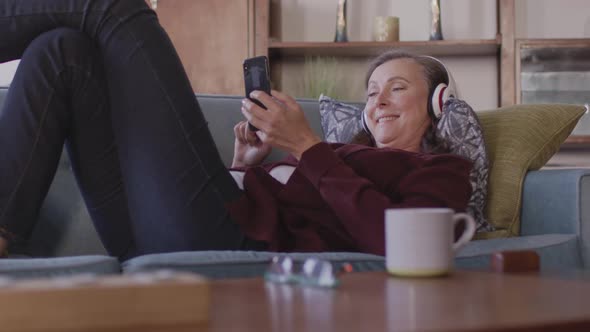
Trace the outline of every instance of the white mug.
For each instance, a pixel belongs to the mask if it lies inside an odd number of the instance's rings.
[[[403,208],[401,209],[389,209],[385,210],[386,238],[386,268],[393,275],[410,277],[427,276],[440,276],[449,274],[453,268],[453,263],[456,252],[473,238],[476,228],[475,220],[467,213],[459,213],[455,214],[453,210],[448,208]],[[462,220],[466,221],[463,233],[458,240],[454,242],[454,233],[455,225]]]

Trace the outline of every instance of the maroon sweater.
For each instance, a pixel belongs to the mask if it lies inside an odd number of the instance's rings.
[[[469,174],[472,165],[470,161],[453,155],[435,155],[414,153],[395,149],[380,149],[357,145],[319,143],[306,151],[298,162],[292,156],[280,162],[247,169],[244,178],[245,194],[228,205],[231,215],[250,238],[267,242],[271,251],[354,251],[384,255],[385,251],[384,224],[384,210],[390,208],[419,207],[448,207],[458,211],[464,211],[471,193]],[[278,165],[291,165],[297,167],[285,186],[273,178],[267,171]]]

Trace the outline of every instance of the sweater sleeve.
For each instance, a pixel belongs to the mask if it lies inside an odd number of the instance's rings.
[[[306,151],[302,156],[298,167],[300,172],[312,183],[352,237],[361,251],[376,254],[385,255],[384,216],[385,210],[391,208],[426,207],[448,207],[458,211],[465,211],[471,190],[469,179],[470,161],[450,155],[434,156],[425,160],[405,173],[399,180],[395,192],[383,193],[377,186],[367,179],[356,174],[354,170],[344,162],[327,143],[319,143]],[[390,158],[385,161],[392,163],[391,167],[396,167],[394,158]]]

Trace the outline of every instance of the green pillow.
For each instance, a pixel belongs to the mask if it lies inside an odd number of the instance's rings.
[[[518,105],[477,113],[482,126],[486,147],[490,162],[490,169],[488,187],[488,199],[485,213],[487,220],[495,226],[496,231],[478,234],[476,238],[490,238],[512,236],[518,235],[520,226],[520,212],[522,185],[527,171],[540,169],[558,151],[561,145],[575,127],[578,121],[585,111],[584,106],[574,105],[551,104],[535,105]]]

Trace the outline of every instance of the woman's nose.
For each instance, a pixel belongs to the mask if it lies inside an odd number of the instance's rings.
[[[387,96],[384,92],[380,92],[377,97],[377,103],[379,106],[383,106],[387,105],[389,101],[388,100]]]

